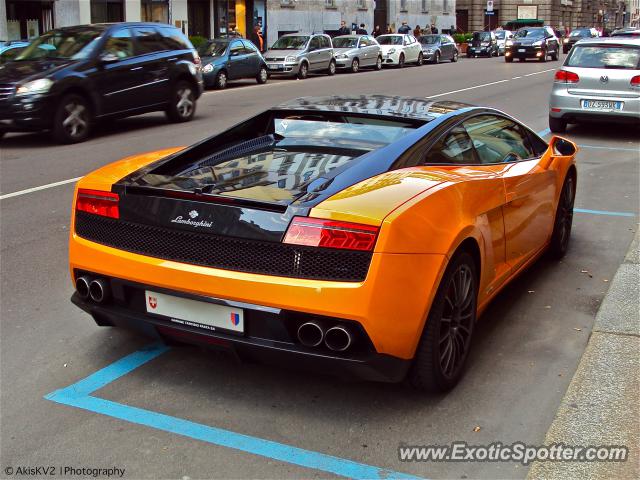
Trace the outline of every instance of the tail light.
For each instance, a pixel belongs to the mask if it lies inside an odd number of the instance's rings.
[[[119,217],[119,205],[118,207],[119,195],[111,192],[83,189],[79,189],[76,200],[76,210],[86,212],[97,215],[118,219]]]
[[[294,217],[285,235],[284,243],[318,247],[364,251],[373,251],[379,228],[372,226],[353,223],[306,217]]]
[[[630,84],[631,87],[640,87],[640,75],[636,75],[638,76],[635,76],[631,79]]]
[[[579,77],[576,73],[568,71],[562,70],[558,70],[555,74],[554,81],[561,83],[579,83]]]

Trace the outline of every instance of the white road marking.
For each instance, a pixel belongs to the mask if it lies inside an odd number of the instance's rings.
[[[435,98],[452,94],[471,90],[502,83],[512,81],[509,79],[501,80],[478,85],[457,90],[442,93],[434,95],[428,96],[425,98],[430,99]]]
[[[11,193],[0,195],[0,200],[2,200],[31,193],[63,185],[76,182],[83,177],[77,177],[75,178],[69,179],[48,184],[27,189]]]
[[[556,68],[550,68],[552,69],[548,69],[531,73],[523,75],[524,76],[526,77],[540,74],[556,70]]]
[[[512,80],[518,79],[523,77],[519,76],[515,76],[517,77],[512,77]]]

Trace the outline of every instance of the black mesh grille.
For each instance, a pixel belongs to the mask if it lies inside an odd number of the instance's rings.
[[[88,240],[127,251],[163,259],[230,270],[290,277],[324,280],[353,281],[361,281],[365,279],[372,257],[371,252],[359,252],[296,246],[273,242],[264,242],[190,232],[128,222],[102,217],[84,212],[77,212],[75,227],[77,235]]]

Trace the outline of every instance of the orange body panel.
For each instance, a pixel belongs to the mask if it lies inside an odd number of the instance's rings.
[[[480,310],[515,275],[536,258],[549,242],[558,198],[567,171],[574,163],[574,156],[553,156],[551,147],[540,160],[494,165],[458,167],[417,167],[393,171],[368,179],[342,191],[312,209],[310,216],[381,226],[369,272],[364,282],[338,282],[298,279],[246,273],[185,264],[148,257],[103,246],[77,237],[72,223],[69,254],[71,271],[81,269],[164,288],[237,301],[359,321],[371,339],[377,352],[405,359],[413,358],[432,301],[449,259],[462,242],[472,240],[477,244],[481,266],[478,302]],[[103,168],[80,180],[77,188],[110,190],[113,183],[138,168],[179,149],[171,149],[129,158]]]

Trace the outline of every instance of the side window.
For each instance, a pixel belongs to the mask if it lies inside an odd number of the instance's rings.
[[[141,54],[147,54],[167,50],[164,39],[156,29],[151,27],[140,27],[136,29],[138,46]]]
[[[130,29],[120,29],[113,33],[107,40],[104,46],[103,51],[104,54],[111,54],[122,60],[134,56],[134,47],[132,35]]]
[[[329,37],[323,36],[322,38],[323,48],[332,48],[332,46]]]
[[[244,46],[244,53],[247,54],[253,54],[257,52],[257,51],[254,45],[249,41],[244,40],[243,42]]]
[[[9,49],[0,54],[0,64],[13,60],[16,56],[22,52],[26,47],[17,47],[19,48],[15,48]]]
[[[471,138],[481,164],[491,164],[517,161],[537,156],[531,147],[528,135],[522,127],[510,120],[502,117],[491,115],[482,115],[471,118],[463,123],[466,130]]]
[[[310,43],[310,50],[317,50],[321,48],[320,37],[316,37],[313,37]]]
[[[359,46],[361,47],[365,47],[369,45],[369,44],[366,37],[361,37],[359,41]]]
[[[435,143],[427,154],[423,162],[425,164],[454,164],[465,165],[478,163],[474,151],[473,144],[466,131],[462,126],[457,126]]]
[[[231,57],[238,56],[244,54],[244,47],[241,41],[236,41],[231,44],[230,49],[230,55]]]
[[[166,49],[171,50],[181,50],[190,49],[190,48],[182,32],[177,29],[172,28],[168,27],[159,27],[158,29],[162,37],[162,40],[164,44]]]

